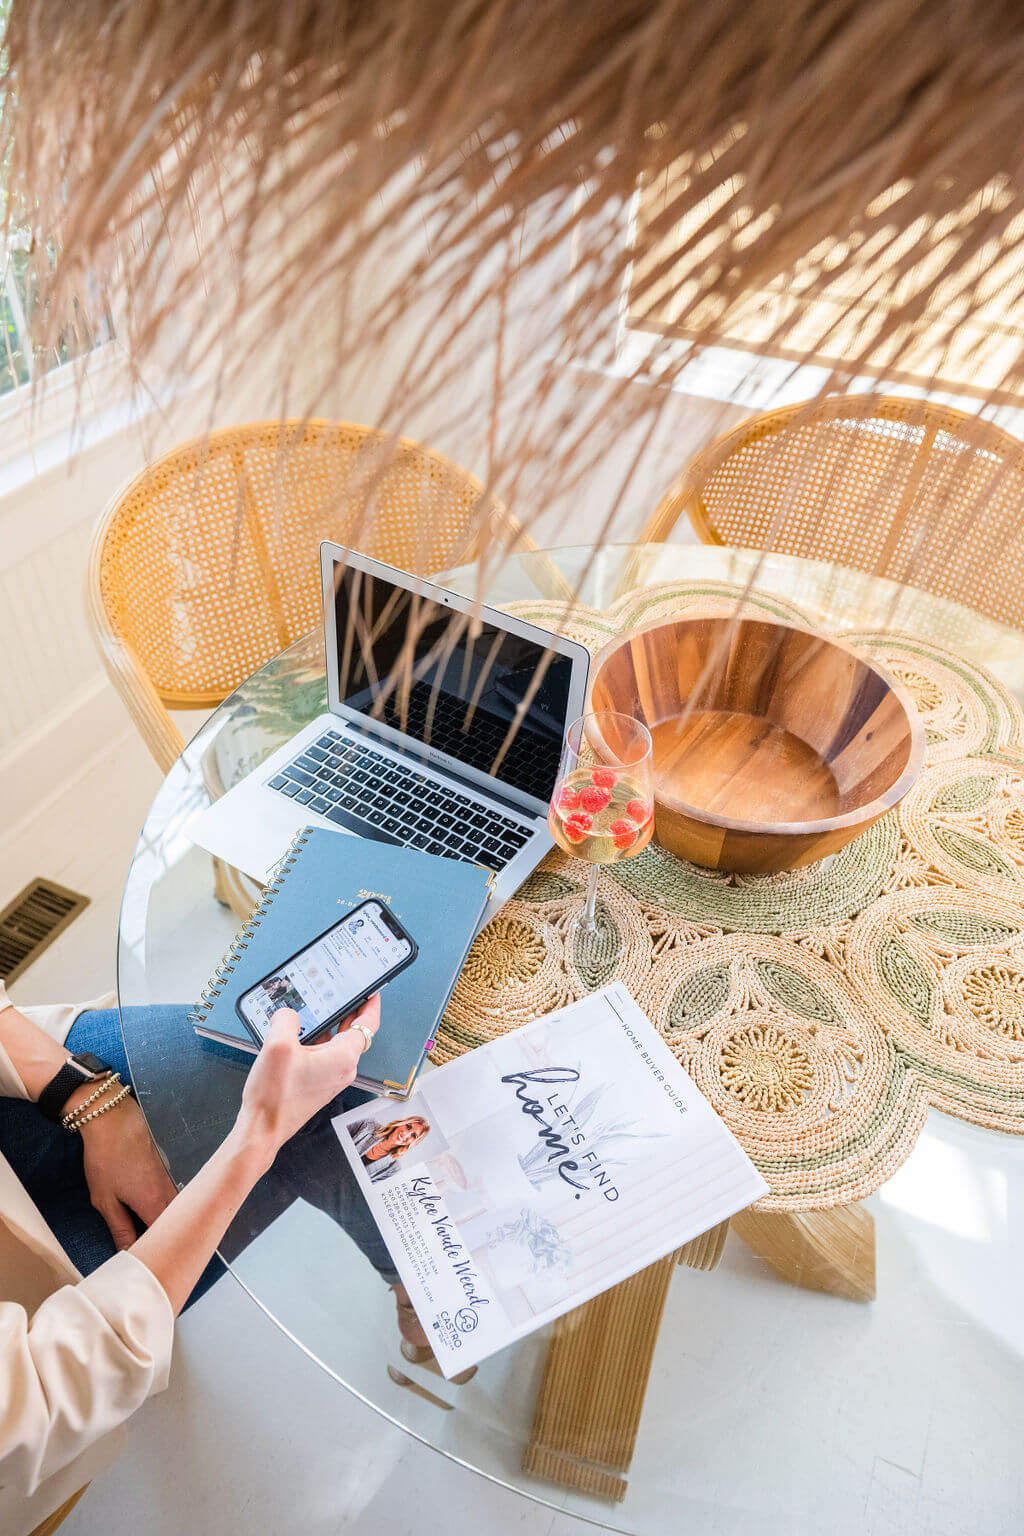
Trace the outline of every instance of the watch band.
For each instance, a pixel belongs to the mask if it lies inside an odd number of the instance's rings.
[[[37,1106],[44,1116],[59,1127],[66,1103],[73,1092],[85,1084],[113,1071],[106,1063],[91,1053],[86,1052],[70,1057],[42,1091],[37,1101]]]

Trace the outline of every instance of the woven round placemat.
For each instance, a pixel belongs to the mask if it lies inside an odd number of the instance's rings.
[[[636,858],[603,871],[598,906],[605,944],[584,958],[567,943],[567,925],[582,900],[587,868],[559,852],[552,853],[474,942],[431,1054],[446,1061],[618,977],[749,1152],[772,1189],[762,1208],[796,1211],[852,1202],[878,1189],[910,1152],[931,1104],[981,1125],[1024,1133],[1024,711],[1002,685],[979,668],[919,638],[865,633],[843,636],[889,668],[913,696],[927,727],[925,771],[901,805],[828,861],[779,876],[729,876],[685,863],[653,844]],[[604,613],[579,608],[567,629],[595,650],[613,635],[670,614],[731,611],[740,589],[723,583],[676,582],[629,594]],[[751,605],[780,619],[813,625],[813,618],[779,598],[754,593]],[[560,623],[558,604],[520,603],[513,611],[550,626]]]

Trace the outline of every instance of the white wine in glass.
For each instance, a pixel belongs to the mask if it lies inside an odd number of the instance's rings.
[[[585,907],[570,925],[570,940],[590,945],[601,939],[595,911],[601,865],[623,861],[638,854],[649,842],[654,827],[651,735],[642,723],[628,716],[612,712],[595,712],[573,722],[567,732],[558,775],[547,818],[552,836],[565,852],[591,863]]]

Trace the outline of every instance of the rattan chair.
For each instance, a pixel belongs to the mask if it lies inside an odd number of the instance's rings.
[[[87,1490],[88,1483],[66,1500],[61,1506],[45,1519],[31,1532],[28,1536],[53,1536],[77,1504]]]
[[[881,396],[850,396],[786,407],[745,420],[692,459],[659,505],[641,537],[662,542],[685,513],[703,542],[755,548],[840,563],[965,603],[1013,626],[1024,623],[1024,444],[1004,430],[959,410],[922,401]]]
[[[272,655],[317,625],[321,610],[318,544],[326,537],[423,575],[473,557],[482,531],[524,548],[534,547],[499,503],[487,497],[479,480],[442,455],[407,439],[396,439],[358,425],[315,420],[304,422],[264,422],[224,429],[184,444],[147,467],[110,503],[94,534],[88,573],[88,611],[106,669],[160,768],[167,772],[184,743],[168,709],[209,709]]]

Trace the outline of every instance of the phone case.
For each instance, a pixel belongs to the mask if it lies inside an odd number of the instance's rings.
[[[388,916],[399,932],[411,945],[410,953],[389,973],[378,982],[360,994],[303,1038],[302,1044],[312,1044],[330,1030],[341,1019],[355,1012],[375,993],[380,991],[414,962],[419,952],[417,941],[390,911]],[[291,963],[363,908],[373,903],[372,897],[350,910],[339,922],[332,924],[301,947],[246,990],[234,1003],[236,1016],[259,1047],[263,1045],[263,1039],[241,1009],[243,1001],[270,976]]]

